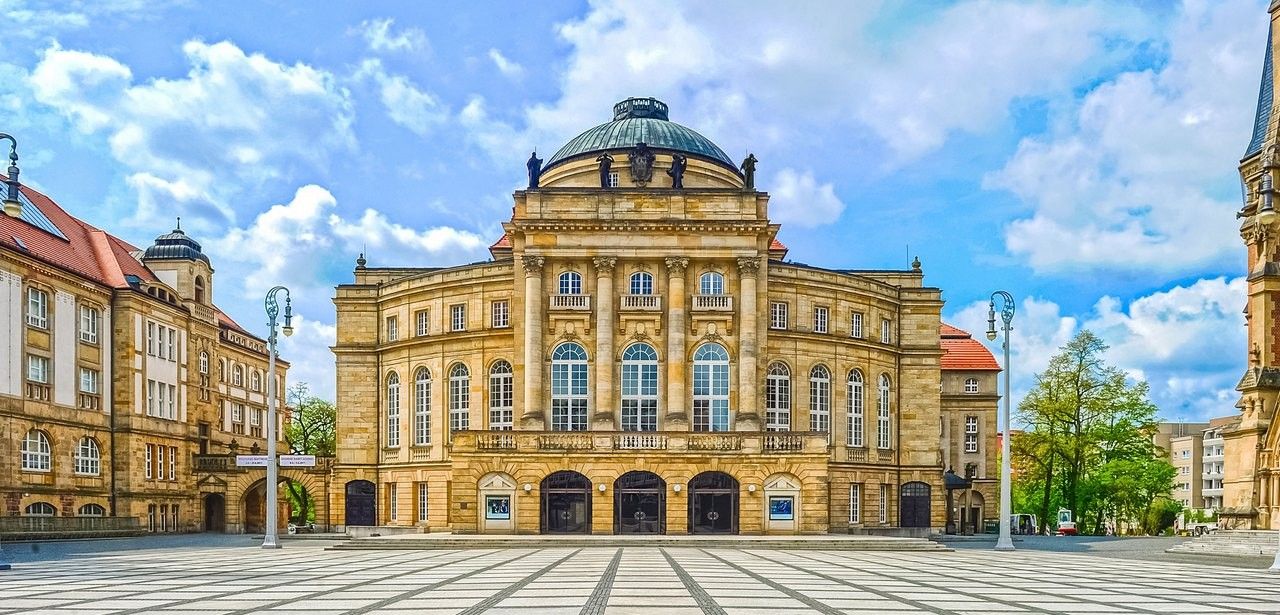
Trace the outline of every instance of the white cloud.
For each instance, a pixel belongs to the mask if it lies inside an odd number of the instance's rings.
[[[790,168],[784,168],[777,173],[769,185],[770,199],[770,218],[777,222],[803,227],[811,227],[832,223],[839,218],[845,207],[844,203],[836,196],[833,185],[829,183],[819,184],[811,171],[799,172]]]
[[[491,48],[488,52],[488,56],[501,73],[508,78],[517,79],[523,76],[524,68],[520,64],[509,59],[505,56],[496,48]]]
[[[1242,154],[1250,130],[1266,25],[1256,1],[1185,2],[1169,37],[1170,60],[1159,69],[1125,72],[1095,87],[1060,118],[1048,135],[1024,139],[1004,168],[983,180],[986,188],[1008,190],[1033,208],[1030,214],[1012,222],[1005,229],[1006,248],[1038,271],[1098,269],[1182,272],[1231,262],[1239,249],[1234,210],[1240,207],[1234,161]]]
[[[395,75],[387,73],[378,59],[366,59],[356,74],[356,79],[371,79],[377,84],[380,98],[390,118],[396,123],[421,136],[425,136],[435,127],[445,122],[448,118],[448,111],[435,96],[418,88],[403,75]]]
[[[398,32],[393,32],[394,18],[389,18],[362,21],[358,30],[365,40],[370,50],[377,52],[428,52],[430,48],[428,40],[424,32],[417,28],[408,28],[402,29]]]
[[[311,316],[295,310],[293,322],[294,333],[291,337],[279,337],[279,352],[281,357],[290,362],[290,368],[287,376],[289,385],[304,382],[309,384],[311,393],[320,398],[331,400],[336,399],[335,359],[330,349],[336,342],[336,324],[316,320]],[[301,309],[311,309],[308,305]]]

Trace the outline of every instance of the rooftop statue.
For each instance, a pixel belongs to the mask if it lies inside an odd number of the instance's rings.
[[[609,177],[613,161],[613,157],[606,152],[595,159],[599,164],[600,186],[603,188],[609,188]]]
[[[747,158],[743,161],[740,167],[744,175],[744,188],[748,190],[754,190],[754,178],[757,159],[753,154],[749,153]]]
[[[672,155],[672,163],[670,168],[666,172],[672,179],[672,189],[683,189],[683,176],[687,166],[687,157],[677,153]]]
[[[537,158],[535,149],[527,162],[528,176],[528,189],[534,189],[538,188],[543,160]]]

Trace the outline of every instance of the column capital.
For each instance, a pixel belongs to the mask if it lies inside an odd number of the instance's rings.
[[[689,263],[689,259],[685,257],[669,257],[665,259],[665,263],[671,275],[683,275]]]
[[[522,263],[527,277],[540,276],[545,262],[544,257],[538,256],[527,255],[522,257]]]
[[[596,268],[598,275],[606,275],[611,274],[615,267],[617,262],[617,258],[610,256],[602,256],[593,258],[593,263]]]
[[[746,257],[737,259],[737,265],[743,277],[756,277],[761,264],[759,257]]]

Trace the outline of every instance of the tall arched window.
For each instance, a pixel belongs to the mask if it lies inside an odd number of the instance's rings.
[[[769,365],[765,384],[766,410],[766,431],[786,431],[791,429],[791,385],[789,368],[783,363],[776,362]]]
[[[831,383],[830,372],[823,364],[812,367],[810,374],[810,395],[809,399],[810,419],[809,431],[818,432],[830,432]]]
[[[21,450],[21,470],[47,472],[51,470],[51,445],[48,437],[44,432],[34,429],[27,432],[23,440]]]
[[[722,274],[714,271],[709,271],[701,274],[699,281],[699,293],[703,295],[720,295],[724,294],[724,278]]]
[[[207,301],[205,299],[206,291],[205,282],[203,276],[197,275],[194,280],[195,298],[196,303],[203,304]]]
[[[707,343],[698,347],[694,354],[692,398],[693,406],[694,431],[728,431],[730,410],[729,403],[729,357],[725,348],[717,343]]]
[[[582,293],[582,276],[578,273],[574,271],[568,271],[560,274],[558,282],[559,295],[578,295]]]
[[[234,365],[232,372],[232,385],[239,387],[243,387],[244,383],[243,368],[239,365]]]
[[[80,440],[75,453],[74,460],[75,473],[79,475],[85,475],[96,476],[100,474],[101,460],[100,448],[97,442],[93,438],[85,436]]]
[[[658,381],[658,355],[653,347],[645,343],[633,343],[623,351],[621,370],[622,396],[622,430],[627,431],[657,431]]]
[[[552,431],[586,431],[587,422],[588,390],[589,381],[588,376],[587,355],[582,346],[576,343],[568,342],[559,345],[552,351],[551,364]]]
[[[890,397],[891,393],[890,380],[887,374],[882,374],[879,379],[877,402],[877,447],[881,449],[891,449],[891,438]]]
[[[431,374],[427,368],[421,366],[415,373],[414,406],[414,444],[420,446],[430,445]]]
[[[855,369],[849,372],[847,383],[848,403],[848,422],[847,445],[851,447],[863,447],[865,443],[865,404],[864,381],[863,374],[859,370]]]
[[[449,377],[449,416],[450,438],[454,432],[469,429],[469,369],[463,364],[459,363],[454,365],[450,370]]]
[[[202,351],[199,356],[199,373],[204,375],[208,375],[209,371],[209,357],[207,352]]]
[[[391,372],[386,378],[386,407],[387,411],[386,420],[386,447],[398,447],[400,443],[400,380],[396,372]]]
[[[261,392],[262,382],[262,378],[261,373],[257,370],[251,370],[251,390],[257,392]]]
[[[504,360],[499,360],[493,364],[490,371],[489,390],[489,428],[495,430],[509,430],[513,428],[513,409],[514,401],[513,370],[511,364]]]
[[[630,277],[630,295],[651,295],[653,292],[653,277],[650,273],[641,271],[633,273]]]

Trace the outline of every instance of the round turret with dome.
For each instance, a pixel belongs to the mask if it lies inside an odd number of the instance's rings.
[[[204,305],[212,305],[213,271],[209,257],[202,252],[201,245],[181,230],[180,218],[177,225],[171,232],[158,236],[153,243],[142,253],[141,260],[160,280],[175,290],[185,300]]]

